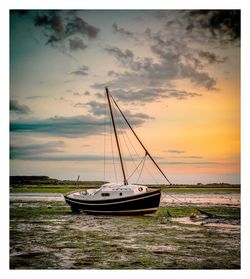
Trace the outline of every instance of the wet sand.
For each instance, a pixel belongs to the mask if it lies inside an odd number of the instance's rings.
[[[56,193],[10,193],[10,201],[64,201],[64,198],[62,194]]]
[[[163,192],[161,198],[161,205],[176,204],[195,204],[206,205],[204,204],[211,205],[225,205],[240,206],[240,193],[194,193],[185,194],[175,193],[168,194]],[[58,193],[10,193],[10,201],[19,201],[17,200],[24,201],[64,201],[63,195]]]
[[[211,205],[223,205],[240,206],[240,193],[225,193],[221,192],[223,193],[192,193],[184,194],[174,193],[172,194],[162,193],[161,202],[161,204],[182,204]]]
[[[215,194],[190,194],[188,198],[184,194],[174,195],[179,200],[185,199],[193,204],[200,204],[209,209],[215,208],[230,214],[224,218],[216,219],[205,218],[200,220],[192,220],[187,216],[178,217],[174,216],[170,217],[165,214],[168,210],[176,215],[181,209],[188,206],[183,202],[173,202],[167,194],[163,193],[160,208],[156,214],[143,216],[95,216],[83,214],[73,214],[63,200],[63,196],[59,194],[11,194],[10,199],[10,269],[17,269],[240,269],[240,228],[239,205],[240,195],[223,193]]]

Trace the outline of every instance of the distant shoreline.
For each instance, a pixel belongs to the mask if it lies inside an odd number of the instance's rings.
[[[77,181],[52,179],[47,176],[10,176],[10,193],[59,193],[63,194],[77,189],[81,189],[98,188],[106,182],[102,181]],[[229,193],[232,192],[240,192],[240,185],[236,184],[219,183],[215,183],[205,184],[198,183],[196,184],[177,184],[169,185],[151,184],[147,184],[147,186],[152,187],[158,187],[162,188],[162,191],[183,193],[188,192],[193,192],[191,193],[200,192],[206,193],[213,192],[221,192],[221,191]]]
[[[80,181],[68,180],[62,180],[51,178],[48,176],[10,176],[10,188],[40,188],[38,187],[46,188],[59,188],[63,187],[72,188],[87,188],[91,187],[92,188],[98,187],[107,182],[103,181],[84,181],[78,180]],[[234,188],[239,189],[241,184],[231,184],[221,182],[223,183],[209,183],[205,184],[201,183],[193,184],[174,184],[170,185],[156,184],[147,184],[148,186],[153,187],[160,187],[168,189],[185,188]]]

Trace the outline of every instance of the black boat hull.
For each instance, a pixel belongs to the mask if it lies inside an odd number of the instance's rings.
[[[66,202],[71,206],[72,211],[77,212],[82,211],[89,214],[101,214],[124,215],[138,215],[154,213],[158,209],[160,201],[161,193],[160,189],[152,190],[145,193],[140,194],[128,197],[119,198],[115,199],[97,200],[85,200],[81,199],[73,198],[66,194],[64,197]]]

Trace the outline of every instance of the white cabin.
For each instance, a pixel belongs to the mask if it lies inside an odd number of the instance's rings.
[[[108,199],[115,199],[124,197],[133,196],[139,194],[144,193],[148,191],[148,187],[143,185],[139,185],[133,184],[124,185],[124,183],[107,183],[103,185],[98,189],[89,189],[85,191],[81,191],[72,193],[72,197],[74,198],[86,200],[94,200],[99,199],[103,200]]]

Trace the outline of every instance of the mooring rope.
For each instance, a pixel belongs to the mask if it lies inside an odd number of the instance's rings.
[[[191,207],[191,208],[196,210],[203,214],[210,216],[208,217],[212,217],[215,218],[213,217],[220,218],[222,217],[215,214],[210,213],[200,209],[198,207],[192,206]],[[168,193],[165,193],[168,195],[172,198],[178,201],[182,204],[188,204],[188,205],[192,203],[187,203],[186,201],[186,203],[182,201],[174,196]]]

